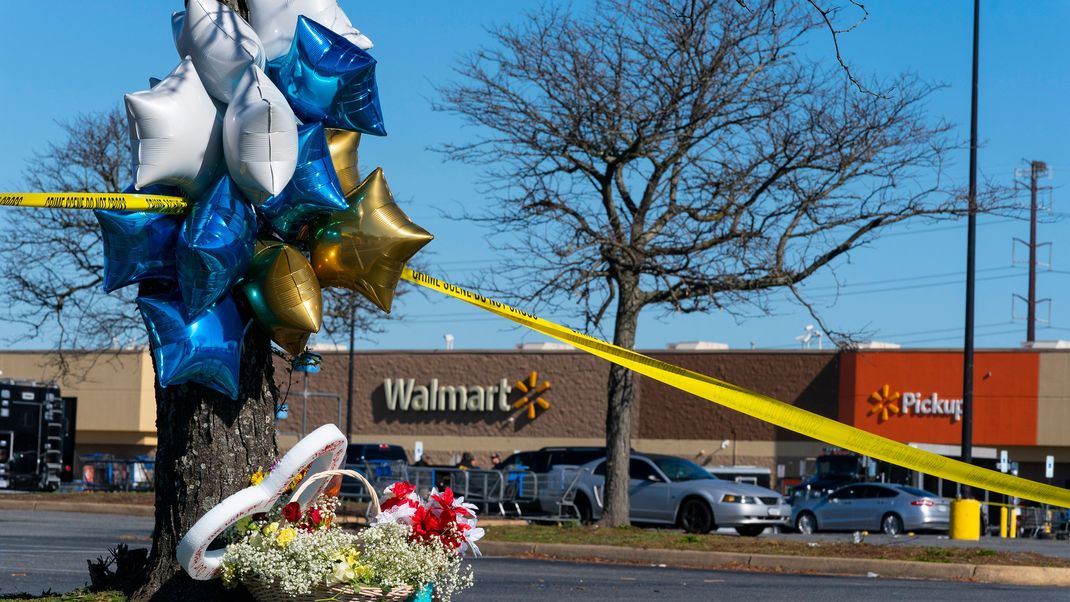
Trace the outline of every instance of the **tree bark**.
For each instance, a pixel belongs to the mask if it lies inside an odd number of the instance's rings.
[[[225,591],[220,580],[195,581],[182,570],[176,559],[176,548],[183,535],[202,515],[229,495],[249,485],[249,475],[259,468],[268,468],[277,455],[274,414],[278,390],[274,383],[270,339],[259,329],[253,326],[247,333],[244,341],[238,399],[234,400],[213,390],[197,385],[182,385],[156,389],[158,443],[155,468],[155,523],[152,548],[142,580],[131,600],[236,600],[247,594],[240,591]]]
[[[606,439],[607,467],[605,485],[603,515],[599,524],[610,527],[629,525],[629,470],[635,396],[635,375],[632,371],[614,364],[610,368],[607,391],[608,397],[606,420]],[[615,319],[613,344],[628,349],[634,348],[638,318],[641,307],[638,298],[638,278],[624,278],[619,284],[619,300]]]

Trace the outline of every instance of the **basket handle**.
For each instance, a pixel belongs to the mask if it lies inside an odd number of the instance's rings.
[[[381,512],[381,508],[377,492],[370,482],[360,473],[354,470],[346,469],[334,469],[321,471],[306,477],[298,488],[293,494],[290,499],[291,502],[297,501],[304,491],[315,481],[336,475],[349,476],[357,479],[366,487],[369,492],[376,516]]]

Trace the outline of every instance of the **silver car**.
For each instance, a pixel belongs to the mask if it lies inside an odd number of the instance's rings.
[[[768,527],[781,527],[789,525],[790,507],[782,496],[773,490],[758,486],[717,479],[700,466],[688,460],[672,456],[651,454],[632,454],[629,469],[630,520],[639,523],[676,525],[691,533],[705,533],[719,527],[732,527],[742,536],[757,536]],[[583,474],[577,481],[574,502],[583,522],[601,519],[604,487],[605,458],[582,465]]]
[[[792,508],[791,523],[800,533],[808,534],[820,530],[879,530],[891,535],[918,530],[949,530],[949,504],[936,494],[912,487],[894,484],[858,483],[842,487],[825,496],[801,500]]]

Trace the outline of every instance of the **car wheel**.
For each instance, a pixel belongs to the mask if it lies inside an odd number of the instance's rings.
[[[684,500],[679,511],[679,521],[680,527],[689,533],[707,533],[714,527],[714,520],[713,513],[708,503],[700,499],[691,498]]]
[[[741,536],[748,537],[757,537],[767,528],[763,525],[746,525],[744,526],[735,527],[736,532]]]
[[[897,535],[903,532],[903,523],[901,518],[895,514],[887,514],[882,518],[881,525],[883,532],[888,535]]]
[[[576,496],[574,503],[577,511],[579,523],[583,525],[590,525],[592,522],[592,515],[590,503],[584,495],[581,494]]]
[[[817,523],[816,518],[811,512],[803,512],[797,516],[795,526],[797,531],[807,535],[812,534],[817,531]]]

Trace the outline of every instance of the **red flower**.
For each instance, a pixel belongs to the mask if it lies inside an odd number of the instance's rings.
[[[438,502],[441,507],[445,508],[452,507],[454,500],[454,495],[451,488],[448,487],[440,494],[432,496],[434,500]]]
[[[401,481],[394,483],[390,488],[392,497],[401,498],[407,497],[415,491],[415,486],[407,482]]]
[[[288,521],[292,523],[298,522],[301,518],[302,514],[299,502],[291,502],[282,507],[282,516]]]
[[[397,506],[404,505],[408,505],[413,507],[417,507],[418,503],[412,500],[404,498],[392,497],[381,503],[380,507],[383,512]]]
[[[322,519],[322,515],[319,509],[314,507],[310,510],[309,517],[312,525],[317,526],[321,525]]]

